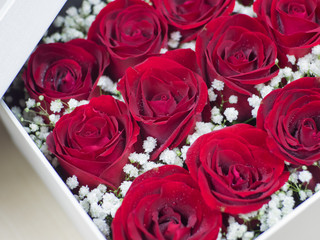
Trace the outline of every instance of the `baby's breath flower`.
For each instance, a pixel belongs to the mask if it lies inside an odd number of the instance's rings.
[[[120,186],[119,188],[120,188],[121,193],[122,197],[124,197],[129,189],[132,183],[132,181],[123,181]]]
[[[159,159],[161,161],[162,161],[167,164],[171,165],[175,165],[182,166],[183,164],[181,160],[177,155],[177,153],[173,150],[166,149],[160,154]]]
[[[90,204],[87,199],[83,199],[85,200],[80,200],[79,202],[82,208],[88,213],[90,209]]]
[[[35,107],[36,103],[37,102],[33,99],[29,98],[26,102],[26,107],[30,109],[31,108]]]
[[[295,173],[291,173],[289,177],[289,181],[293,183],[298,183],[298,177],[297,173],[293,172]]]
[[[141,153],[139,153],[133,152],[135,153],[131,153],[128,158],[129,158],[129,160],[133,163],[139,163],[141,165],[145,164],[149,159],[151,157],[147,154]]]
[[[298,178],[299,180],[304,183],[305,181],[305,183],[309,183],[312,178],[312,175],[309,171],[305,170],[300,172],[299,171]]]
[[[247,99],[250,106],[254,108],[257,107],[259,107],[262,100],[262,99],[257,96],[258,95],[253,94],[252,96]]]
[[[295,56],[293,55],[286,55],[289,62],[293,65],[295,64],[296,60]]]
[[[100,0],[88,0],[88,2],[92,5],[96,5],[100,3],[102,1]]]
[[[123,171],[128,175],[131,177],[138,177],[139,173],[138,169],[134,166],[131,164],[127,164],[123,167]]]
[[[194,133],[192,135],[188,135],[187,140],[187,142],[191,145],[202,135],[197,132]]]
[[[14,105],[11,109],[12,113],[14,114],[16,118],[20,118],[21,116],[21,109],[19,107],[15,106]]]
[[[316,55],[320,55],[320,45],[316,45],[318,46],[314,46],[312,49],[312,54]]]
[[[78,16],[78,11],[76,7],[72,6],[73,7],[69,7],[66,11],[66,14],[72,17],[76,16],[77,14]]]
[[[87,198],[90,204],[95,203],[101,200],[103,196],[103,193],[98,189],[96,188],[92,190],[87,194]]]
[[[106,222],[102,219],[98,218],[94,218],[93,221],[100,231],[106,236],[110,235],[110,228]]]
[[[221,124],[223,120],[223,116],[221,115],[220,110],[216,107],[214,106],[211,111],[211,119],[213,123],[217,124]]]
[[[62,110],[63,106],[63,104],[61,100],[59,99],[53,101],[51,101],[50,108],[50,110],[54,113],[58,113]]]
[[[180,32],[178,31],[174,31],[176,32],[172,32],[170,35],[171,39],[175,41],[180,41],[180,40],[182,36]]]
[[[103,209],[100,205],[99,206],[97,202],[92,202],[90,206],[90,215],[94,218],[98,218],[103,219],[108,215],[105,209]]]
[[[190,41],[192,42],[182,43],[180,47],[180,48],[184,49],[188,49],[189,48],[194,51],[195,51],[195,41]]]
[[[117,85],[117,84],[112,81],[108,76],[101,76],[99,80],[97,85],[104,91],[106,91],[114,93],[116,91]]]
[[[31,131],[31,132],[35,132],[39,130],[39,126],[37,124],[33,123],[32,123],[28,125],[30,126],[29,127]]]
[[[110,215],[114,218],[117,210],[120,206],[121,205],[121,201],[112,193],[107,193],[103,196],[103,200],[102,207],[106,212],[106,213]]]
[[[54,22],[54,26],[58,28],[62,27],[64,23],[64,17],[60,16],[57,16],[57,17]]]
[[[183,146],[181,149],[181,158],[182,156],[183,160],[186,160],[186,154],[188,150],[190,147],[191,146]]]
[[[269,94],[273,89],[271,86],[266,86],[262,88],[260,92],[260,93],[262,97],[263,98]]]
[[[100,2],[102,3],[97,4],[96,3],[93,7],[93,14],[97,15],[106,5],[104,2]]]
[[[216,101],[217,97],[217,94],[214,93],[213,88],[209,88],[208,91],[208,93],[209,101],[212,102]]]
[[[231,95],[229,98],[229,103],[232,104],[236,104],[238,101],[238,97],[234,95]]]
[[[161,48],[160,50],[160,54],[163,54],[167,52],[169,50],[166,48]]]
[[[88,186],[81,186],[79,190],[79,197],[82,199],[86,197],[90,191]]]
[[[297,64],[298,66],[300,71],[307,73],[310,69],[310,59],[309,61],[308,57],[305,56],[305,57],[299,59]]]
[[[208,122],[209,123],[203,122],[196,122],[196,126],[195,129],[198,133],[202,135],[207,133],[211,132],[213,127],[214,127],[212,123]]]
[[[307,199],[307,195],[305,191],[303,190],[299,190],[299,193],[298,191],[300,198],[300,200],[303,201]]]
[[[276,77],[272,78],[270,82],[270,86],[276,88],[274,87],[278,87],[281,81],[281,77],[278,75]]]
[[[78,106],[80,106],[88,104],[90,102],[87,100],[81,100],[78,104]]]
[[[292,76],[292,72],[293,73],[291,68],[287,67],[283,68],[282,70],[284,77],[288,77],[287,78]]]
[[[75,99],[71,99],[68,101],[68,105],[70,109],[75,109],[78,105],[79,102]]]
[[[91,4],[89,2],[85,1],[84,2],[83,0],[82,5],[80,9],[82,15],[86,16],[90,14],[91,12]]]
[[[149,171],[149,170],[163,166],[164,164],[152,162],[150,161],[149,161],[143,165],[142,168],[143,168],[143,172]]]
[[[60,116],[59,115],[51,114],[50,116],[49,114],[49,119],[51,123],[55,124],[60,118]]]
[[[107,191],[107,187],[105,185],[101,184],[99,184],[97,188],[101,193],[105,193]]]
[[[254,86],[258,91],[261,91],[264,86],[265,88],[265,84],[261,83],[262,84],[258,84]]]
[[[212,88],[217,90],[220,91],[224,89],[224,82],[216,79],[215,78],[211,85]]]
[[[76,176],[74,175],[71,177],[67,178],[66,183],[66,184],[69,188],[70,189],[72,190],[79,186],[79,183]]]
[[[226,116],[227,121],[232,122],[236,120],[237,120],[239,112],[233,107],[229,108],[225,108],[227,109],[224,111],[225,118]]]
[[[146,153],[151,153],[153,151],[157,144],[157,140],[154,138],[149,136],[143,143],[143,149],[144,149]]]
[[[257,117],[257,113],[259,108],[257,107],[253,108],[251,111],[252,117],[256,118]]]
[[[38,125],[40,125],[44,123],[44,119],[40,116],[36,115],[38,116],[36,116],[33,118],[33,122]]]

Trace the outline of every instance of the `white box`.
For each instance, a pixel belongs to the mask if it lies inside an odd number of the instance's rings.
[[[1,34],[0,41],[0,96],[2,96],[21,68],[30,54],[66,1],[67,0],[0,0],[0,30]],[[87,240],[101,240],[105,239],[86,213],[81,207],[70,191],[50,164],[32,140],[7,106],[4,101],[0,101],[0,116],[4,124],[7,128],[14,142],[30,163],[57,200],[72,220],[79,231]],[[317,217],[320,216],[320,191],[295,209],[292,213],[287,216],[276,225],[258,237],[257,240],[280,240],[284,239],[299,240],[303,238],[311,240],[320,239],[320,235],[318,229],[318,221]]]

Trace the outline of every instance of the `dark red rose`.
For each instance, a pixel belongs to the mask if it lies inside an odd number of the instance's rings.
[[[199,184],[202,196],[209,206],[217,206],[223,212],[234,214],[245,213],[257,210],[270,200],[270,196],[279,189],[288,179],[290,173],[284,170],[284,161],[269,152],[266,143],[267,135],[265,131],[246,124],[235,124],[235,125],[203,135],[192,144],[187,153],[186,163],[191,175]]]
[[[238,119],[241,121],[250,118],[252,108],[248,105],[247,98],[254,94],[258,95],[257,91],[254,87],[254,85],[266,82],[277,75],[278,70],[275,64],[277,53],[276,47],[272,40],[268,37],[268,33],[262,24],[255,19],[246,15],[239,14],[231,16],[220,17],[209,22],[197,38],[196,49],[197,59],[202,71],[204,80],[210,85],[216,79],[224,82],[225,86],[223,91],[218,94],[217,104],[219,105],[221,101],[220,93],[223,95],[223,100],[227,102],[231,94],[239,97],[238,104],[225,104],[224,107],[234,107],[239,111],[240,115]]]
[[[275,90],[265,97],[262,102],[258,111],[257,120],[257,127],[266,130],[269,136],[268,141],[268,146],[273,153],[293,164],[302,165],[310,165],[320,160],[320,78],[305,77],[288,84],[284,88]]]
[[[157,150],[152,154],[151,159],[155,159],[162,151],[169,147],[172,148],[179,146],[194,128],[196,121],[201,121],[201,113],[207,101],[207,88],[205,83],[197,73],[199,70],[195,60],[195,55],[193,51],[189,49],[181,49],[170,51],[160,57],[151,57],[141,64],[127,70],[124,76],[118,84],[118,88],[127,104],[132,115],[137,120],[141,130],[140,134],[142,139],[151,136],[157,139]]]
[[[297,58],[299,58],[310,52],[312,47],[320,44],[320,1],[316,0],[257,0],[254,4],[254,10],[258,16],[270,30],[278,47],[279,60],[282,65],[287,63],[286,54],[293,55]]]
[[[69,114],[63,115],[56,124],[52,132],[47,138],[48,149],[57,157],[62,167],[71,175],[76,175],[79,181],[82,185],[95,186],[99,184],[104,184],[112,188],[118,187],[124,177],[122,169],[128,161],[128,156],[133,149],[132,145],[136,142],[139,131],[139,127],[130,115],[126,105],[110,96],[103,95],[97,98],[92,98],[89,104],[78,107]]]
[[[77,39],[64,43],[55,43],[39,45],[35,51],[30,57],[26,71],[24,73],[24,78],[25,86],[31,98],[37,99],[41,94],[44,98],[44,102],[43,107],[49,112],[51,112],[49,107],[52,100],[60,99],[65,102],[72,98],[78,100],[87,100],[94,84],[102,74],[104,70],[109,64],[109,56],[102,47],[89,40]]]
[[[190,41],[196,38],[197,34],[204,26],[207,23],[212,19],[220,16],[227,15],[231,14],[234,8],[235,0],[212,0],[208,1],[202,0],[185,0],[181,1],[175,0],[152,0],[156,8],[167,20],[170,27],[170,31],[179,31],[182,35],[182,41]]]
[[[133,66],[143,61],[148,57],[159,53],[161,48],[166,47],[167,41],[167,25],[162,17],[150,6],[146,2],[139,0],[117,0],[107,4],[107,6],[99,13],[89,29],[88,35],[88,39],[92,40],[106,47],[108,52],[110,53],[111,60],[110,67],[107,69],[108,75],[116,81],[121,78],[128,67]]]
[[[221,225],[221,213],[208,207],[203,200],[200,193],[197,185],[190,176],[188,172],[183,168],[171,165],[167,165],[147,172],[136,179],[132,184],[123,201],[121,206],[118,210],[112,223],[113,240],[136,239],[144,239],[149,240],[166,239],[181,240],[179,239],[192,240],[209,240],[216,239]]]

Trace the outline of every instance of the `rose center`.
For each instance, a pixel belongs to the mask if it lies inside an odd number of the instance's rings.
[[[71,60],[65,60],[63,61],[59,61],[55,64],[54,64],[47,70],[44,78],[43,79],[43,86],[44,88],[63,93],[68,93],[73,92],[77,85],[77,81],[81,79],[81,67],[75,62]]]
[[[288,14],[299,17],[304,18],[306,17],[307,13],[305,6],[302,4],[291,2],[288,6]]]
[[[176,109],[176,105],[177,105],[174,99],[171,95],[170,93],[161,93],[156,95],[150,100],[152,101],[148,101],[149,105],[153,111],[157,116],[166,116],[170,114]]]
[[[142,37],[143,38],[147,38],[147,39],[151,37],[153,33],[153,27],[148,21],[144,20],[139,21],[131,20],[124,24],[122,30],[122,38],[125,42],[130,40],[136,40]]]
[[[236,164],[231,166],[230,167],[228,173],[226,177],[228,183],[230,187],[237,191],[240,191],[252,188],[259,180],[259,173],[257,169],[253,167],[248,166],[241,164]]]
[[[239,51],[233,54],[234,55],[229,56],[228,61],[233,64],[236,65],[237,65],[248,62],[249,60],[246,56],[243,51]]]
[[[181,0],[176,2],[177,6],[177,10],[176,10],[178,14],[184,14],[192,12],[192,11],[197,10],[194,6],[195,2],[196,1],[190,1],[192,0],[186,1],[181,1]]]
[[[317,125],[314,119],[312,118],[307,118],[305,119],[304,119],[299,127],[298,132],[297,130],[295,134],[295,138],[297,138],[300,143],[307,147],[310,147],[320,143],[320,133],[318,129]]]
[[[158,221],[160,230],[163,235],[165,239],[173,239],[178,229],[183,228],[188,225],[188,220],[182,215],[181,214],[176,212],[175,210],[170,207],[165,207],[159,212]]]

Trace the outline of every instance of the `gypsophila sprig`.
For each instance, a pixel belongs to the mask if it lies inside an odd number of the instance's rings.
[[[46,43],[51,43],[60,41],[65,42],[78,38],[85,38],[87,34],[88,30],[95,18],[98,13],[106,6],[106,2],[101,0],[94,1],[90,0],[84,0],[80,8],[72,7],[66,10],[66,16],[59,16],[55,19],[54,24],[57,28],[62,29],[58,32],[56,32],[49,36],[44,37],[43,40]]]
[[[179,45],[180,40],[182,36],[180,32],[178,31],[174,31],[176,32],[172,32],[170,35],[170,38],[168,42],[168,46],[172,48],[177,48]]]

